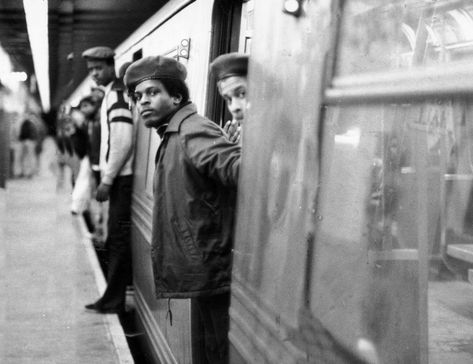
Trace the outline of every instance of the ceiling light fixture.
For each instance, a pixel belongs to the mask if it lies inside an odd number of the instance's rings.
[[[50,110],[50,95],[49,72],[48,19],[48,0],[23,0],[28,33],[32,52],[34,66],[36,77],[38,81],[38,85],[43,111],[46,112]]]

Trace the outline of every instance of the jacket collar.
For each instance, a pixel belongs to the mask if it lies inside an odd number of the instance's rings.
[[[187,118],[193,114],[197,113],[197,109],[195,105],[191,102],[190,102],[185,105],[176,111],[172,116],[169,121],[169,123],[165,131],[164,130],[164,134],[174,132],[178,132],[180,126],[183,121]]]

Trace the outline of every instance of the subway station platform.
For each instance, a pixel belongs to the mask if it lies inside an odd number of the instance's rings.
[[[83,306],[97,299],[105,287],[105,281],[90,240],[85,237],[82,223],[70,213],[70,185],[67,180],[62,188],[58,188],[54,168],[55,148],[53,140],[46,139],[39,174],[31,179],[17,179],[8,181],[7,189],[0,192],[0,360],[4,364],[51,363],[133,363],[123,330],[116,315],[102,315],[86,311]]]

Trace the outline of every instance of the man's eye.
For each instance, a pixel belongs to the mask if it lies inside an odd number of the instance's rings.
[[[141,94],[136,93],[132,95],[134,96],[132,97],[135,102],[140,100],[141,98]]]
[[[158,92],[157,90],[151,89],[153,90],[149,90],[148,95],[151,96],[155,96]]]
[[[246,96],[246,92],[245,91],[241,91],[236,95],[240,98],[244,98]]]

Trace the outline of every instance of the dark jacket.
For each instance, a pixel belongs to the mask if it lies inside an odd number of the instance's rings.
[[[70,140],[72,144],[74,152],[77,156],[81,159],[85,157],[87,153],[88,140],[88,136],[86,128],[86,126],[82,127],[77,127],[76,125],[75,132],[70,136]]]
[[[87,124],[88,126],[88,140],[89,140],[87,153],[89,157],[91,166],[98,166],[100,161],[100,149],[101,127],[100,123],[99,116],[94,116],[94,118],[90,119]]]
[[[30,120],[26,118],[21,125],[20,129],[19,140],[22,141],[26,140],[30,140],[34,141],[37,140],[38,134],[36,125]]]
[[[231,274],[231,255],[233,243],[233,226],[237,180],[239,171],[241,150],[239,146],[228,141],[221,128],[209,120],[197,114],[194,104],[188,104],[176,112],[170,120],[157,153],[154,180],[154,196],[152,250],[152,255],[156,292],[157,298],[185,298],[217,294],[229,291]]]

